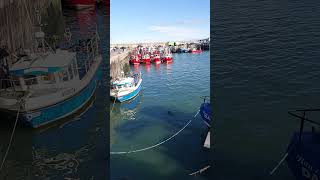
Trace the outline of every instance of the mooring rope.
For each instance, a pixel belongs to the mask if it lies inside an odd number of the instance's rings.
[[[194,172],[189,174],[190,176],[194,176],[200,173],[200,174],[210,168],[210,165],[209,165],[205,167],[200,169],[200,170]]]
[[[110,112],[110,116],[112,112],[113,111],[116,100],[117,96],[117,93],[116,96],[115,95],[114,100],[112,108]]]
[[[270,175],[273,175],[274,173],[280,166],[286,158],[288,156],[289,152],[287,152],[283,157],[273,169],[270,173]]]
[[[276,170],[277,170],[287,157],[291,151],[293,149],[294,145],[291,145],[280,161],[278,163],[273,169],[270,173],[270,175],[273,175]]]
[[[11,147],[12,141],[13,141],[13,137],[15,133],[16,128],[19,117],[20,112],[21,108],[22,105],[20,104],[22,100],[22,98],[17,102],[19,103],[19,107],[17,113],[15,122],[12,133],[11,134],[10,140],[4,156],[1,164],[0,171],[1,172],[3,168],[4,164],[8,154]]]
[[[178,131],[170,137],[154,145],[144,148],[135,150],[127,151],[111,152],[109,153],[112,154],[127,154],[140,152],[148,150],[159,146],[170,140],[176,136],[186,128],[198,114],[200,110],[199,109],[195,115],[194,115],[193,119],[189,120],[186,124],[185,126],[184,126]]]

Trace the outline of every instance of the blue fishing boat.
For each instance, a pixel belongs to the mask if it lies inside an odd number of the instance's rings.
[[[212,127],[210,126],[212,117],[211,110],[211,105],[209,101],[209,96],[205,96],[201,98],[204,100],[200,107],[200,114],[204,122],[207,126],[208,128]],[[209,129],[205,139],[203,147],[210,149],[210,131]]]
[[[24,52],[19,54],[17,61],[10,67],[6,78],[0,80],[0,111],[10,115],[17,116],[19,121],[34,128],[37,128],[59,120],[64,119],[84,109],[90,102],[93,98],[98,84],[100,67],[102,59],[98,49],[98,35],[97,30],[94,36],[87,41],[85,45],[78,50],[68,49],[57,49],[53,50],[45,41],[45,36],[44,32],[40,31],[35,34],[37,39],[36,46],[37,48],[33,51],[24,50]],[[78,57],[84,57],[78,63]]]
[[[208,127],[210,127],[211,119],[212,118],[211,115],[211,106],[209,101],[208,103],[208,96],[205,96],[201,98],[205,99],[204,100],[200,107],[200,114],[202,118]]]
[[[289,145],[287,149],[287,155],[286,159],[288,166],[291,170],[295,177],[299,180],[316,180],[320,179],[320,133],[316,131],[314,126],[320,127],[320,123],[316,121],[310,119],[306,117],[306,113],[316,112],[320,112],[320,109],[306,109],[302,110],[289,111],[289,114],[295,117],[300,119],[300,131],[294,132]],[[304,130],[307,122],[311,126],[311,130]]]
[[[123,77],[116,80],[112,83],[110,94],[110,97],[116,101],[121,102],[129,100],[133,98],[139,94],[141,87],[142,80],[141,76],[141,72],[140,74],[135,74],[131,77]]]

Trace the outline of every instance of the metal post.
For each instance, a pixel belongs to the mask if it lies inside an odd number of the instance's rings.
[[[299,145],[301,142],[302,133],[304,125],[304,121],[306,117],[306,113],[304,110],[303,114],[303,118],[301,118],[300,127],[299,140]]]

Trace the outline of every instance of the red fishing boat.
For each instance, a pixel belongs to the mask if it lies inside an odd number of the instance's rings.
[[[165,60],[162,62],[167,63],[171,63],[173,61],[172,54],[170,53],[166,53],[168,54],[165,54],[163,59]]]
[[[161,59],[159,54],[157,53],[155,54],[154,55],[153,62],[156,64],[161,64]]]
[[[79,9],[94,8],[95,6],[96,0],[63,0],[63,4],[66,6],[68,6],[74,8]]]
[[[143,55],[142,62],[146,64],[150,64],[150,58],[149,53],[148,55],[147,53]]]
[[[194,54],[201,53],[202,52],[201,48],[199,49],[193,48],[191,52]]]
[[[139,65],[140,64],[140,60],[138,56],[133,55],[133,57],[132,55],[129,61],[131,64],[135,65]]]

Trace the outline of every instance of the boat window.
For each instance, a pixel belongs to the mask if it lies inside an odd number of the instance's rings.
[[[45,82],[46,83],[55,83],[55,78],[53,73],[49,73],[44,75],[41,77],[41,80]]]
[[[25,84],[28,85],[33,85],[38,84],[37,77],[33,75],[25,75],[24,78]]]

